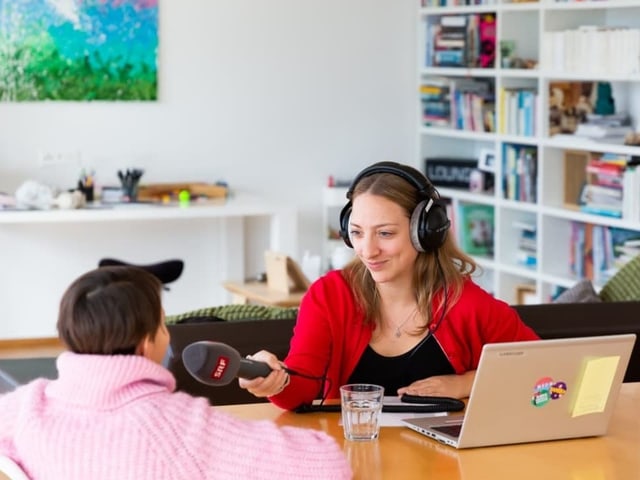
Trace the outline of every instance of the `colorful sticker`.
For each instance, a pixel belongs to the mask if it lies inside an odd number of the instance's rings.
[[[556,382],[550,377],[544,377],[535,382],[534,391],[531,400],[532,405],[536,407],[542,407],[552,400],[556,400],[562,397],[567,391],[567,386],[565,382],[561,381]]]

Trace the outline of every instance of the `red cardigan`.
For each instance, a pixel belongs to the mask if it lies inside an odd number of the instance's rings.
[[[363,315],[357,308],[350,288],[338,269],[328,273],[312,284],[302,301],[290,346],[290,351],[284,362],[292,370],[314,377],[322,377],[325,372],[328,379],[325,389],[328,398],[339,398],[339,387],[346,383],[370,340],[374,326],[365,325]],[[460,298],[441,322],[434,335],[457,374],[477,369],[483,344],[513,341],[533,340],[539,338],[534,331],[524,324],[514,309],[504,302],[495,298],[471,281],[466,281]],[[290,385],[281,393],[269,398],[275,405],[290,410],[316,399],[322,382],[292,375]]]

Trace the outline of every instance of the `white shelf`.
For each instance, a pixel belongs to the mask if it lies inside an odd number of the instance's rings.
[[[339,214],[342,208],[346,205],[347,201],[346,194],[349,188],[345,187],[325,187],[323,190],[323,223],[325,235],[323,238],[322,259],[322,270],[327,272],[331,267],[331,256],[336,248],[344,246],[344,241],[340,238],[329,238],[329,230],[337,231],[339,224]]]
[[[572,221],[640,231],[640,222],[588,214],[564,206],[562,201],[565,175],[563,157],[564,150],[603,152],[640,156],[640,147],[602,143],[573,136],[562,135],[548,138],[548,120],[549,84],[556,81],[578,81],[611,82],[618,111],[630,111],[636,131],[640,131],[640,73],[623,74],[593,73],[570,71],[552,71],[543,68],[519,69],[500,68],[500,40],[515,40],[517,53],[525,58],[540,60],[545,33],[577,28],[582,25],[640,28],[640,0],[612,0],[560,2],[543,0],[538,2],[445,7],[417,7],[417,86],[434,77],[491,79],[495,88],[532,87],[538,91],[535,125],[536,136],[527,136],[465,131],[447,128],[423,126],[420,94],[416,95],[418,116],[416,132],[418,151],[416,166],[424,171],[424,157],[454,157],[477,158],[482,150],[493,149],[496,155],[496,169],[494,193],[480,194],[436,185],[441,196],[453,199],[454,229],[459,228],[457,206],[472,203],[494,206],[495,213],[493,258],[474,257],[484,273],[477,279],[482,286],[507,302],[514,303],[516,299],[515,286],[521,284],[534,284],[542,302],[548,301],[554,287],[570,287],[579,280],[569,269],[569,235]],[[497,19],[495,68],[463,68],[426,66],[427,25],[433,25],[441,15],[460,15],[493,12]],[[537,202],[527,203],[504,198],[502,176],[502,147],[506,144],[531,146],[537,148]],[[534,223],[537,228],[537,265],[531,268],[520,265],[517,261],[519,231],[510,226],[514,222]]]
[[[237,194],[226,199],[192,202],[188,205],[182,206],[175,203],[170,204],[130,203],[92,205],[88,208],[77,209],[21,210],[0,210],[0,224],[19,224],[95,222],[121,222],[155,220],[173,220],[203,218],[213,218],[259,216],[271,215],[277,212],[293,212],[292,208],[271,202],[259,197],[243,194]]]

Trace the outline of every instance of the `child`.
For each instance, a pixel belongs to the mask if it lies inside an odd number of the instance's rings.
[[[59,336],[69,350],[57,358],[59,378],[55,380],[39,379],[0,397],[0,454],[8,455],[19,463],[31,479],[132,479],[139,480],[229,478],[264,479],[351,479],[351,469],[337,443],[323,432],[289,427],[278,428],[273,422],[239,420],[210,406],[206,398],[196,398],[175,390],[175,378],[160,364],[170,343],[161,302],[161,283],[153,275],[139,268],[118,266],[98,268],[83,275],[71,284],[62,298],[57,325]]]

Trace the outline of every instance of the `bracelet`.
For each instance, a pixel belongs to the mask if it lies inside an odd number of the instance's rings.
[[[280,393],[289,385],[290,381],[290,376],[288,372],[286,374],[286,378],[284,383],[280,388],[277,393]]]

